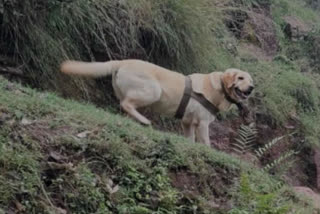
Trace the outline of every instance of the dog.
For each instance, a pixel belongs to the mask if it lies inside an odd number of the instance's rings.
[[[61,64],[61,72],[71,75],[84,76],[96,78],[105,76],[112,75],[112,84],[116,97],[120,100],[120,104],[124,111],[141,123],[149,126],[152,122],[136,110],[142,107],[148,107],[153,112],[169,116],[174,116],[179,106],[184,93],[186,76],[180,73],[173,71],[164,68],[148,62],[140,60],[129,59],[127,60],[100,62],[66,61]],[[196,73],[189,75],[192,82],[192,90],[202,95],[213,105],[220,111],[227,111],[233,103],[230,100],[240,103],[247,99],[253,90],[254,86],[252,78],[249,73],[236,69],[228,69],[224,72],[214,72],[207,74]],[[194,99],[190,98],[183,115],[182,119],[182,126],[185,137],[189,138],[193,142],[198,141],[210,146],[209,135],[209,125],[217,117],[211,113],[202,105]]]

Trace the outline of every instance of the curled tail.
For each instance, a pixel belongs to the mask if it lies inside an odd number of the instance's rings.
[[[98,62],[91,62],[71,61],[66,61],[62,63],[61,68],[60,67],[61,72],[72,75],[84,76],[91,77],[99,77],[111,75],[113,72],[119,69],[121,62],[119,61]]]

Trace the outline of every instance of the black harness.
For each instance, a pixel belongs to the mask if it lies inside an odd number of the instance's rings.
[[[181,100],[178,108],[175,115],[176,118],[181,119],[184,115],[187,106],[189,102],[191,97],[198,101],[201,105],[207,109],[211,114],[216,115],[219,111],[219,109],[215,106],[208,100],[205,98],[203,94],[193,91],[192,86],[192,81],[190,77],[191,76],[186,76],[185,81],[185,87],[182,99]],[[222,86],[223,92],[227,100],[231,103],[236,104],[240,112],[243,108],[243,107],[242,103],[240,103],[231,98],[227,93],[222,83]]]

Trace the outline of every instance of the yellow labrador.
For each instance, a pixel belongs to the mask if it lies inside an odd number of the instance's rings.
[[[131,116],[143,124],[148,125],[152,123],[136,110],[141,107],[150,107],[152,111],[174,117],[184,93],[185,85],[185,77],[184,75],[141,60],[123,60],[121,61],[95,62],[66,61],[61,66],[61,71],[66,74],[93,77],[99,77],[112,75],[112,84],[116,95],[120,102],[122,108]],[[203,74],[197,73],[190,75],[192,82],[192,90],[202,95],[220,111],[228,110],[231,105],[230,98],[236,102],[240,102],[248,98],[253,89],[253,81],[250,75],[246,72],[236,69],[229,69],[224,72],[213,72],[209,74]],[[197,140],[210,146],[209,137],[209,124],[215,119],[215,115],[211,114],[207,109],[196,100],[191,98],[186,106],[182,120],[182,125],[185,136],[189,138],[193,141]]]

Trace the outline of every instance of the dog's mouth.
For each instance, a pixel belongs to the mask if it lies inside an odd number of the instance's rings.
[[[242,99],[247,99],[252,92],[253,90],[253,86],[251,86],[247,89],[249,90],[243,91],[242,91],[237,87],[235,87],[235,92],[238,97]]]

